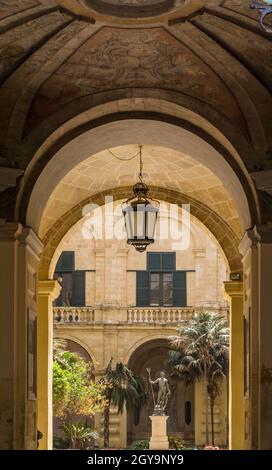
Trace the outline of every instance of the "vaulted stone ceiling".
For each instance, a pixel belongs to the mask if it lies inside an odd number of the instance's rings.
[[[126,96],[131,96],[133,90],[141,90],[141,96],[149,96],[150,89],[160,95],[161,91],[187,97],[189,103],[211,122],[233,127],[235,138],[232,145],[246,142],[252,156],[244,163],[264,192],[267,188],[261,175],[267,176],[272,167],[272,122],[271,118],[272,62],[271,36],[260,29],[258,12],[249,8],[249,1],[242,0],[21,0],[0,0],[0,85],[1,108],[0,113],[0,189],[14,185],[16,178],[24,172],[34,154],[44,140],[58,127],[83,110],[99,104],[101,93],[109,101],[114,100],[116,95],[122,93]],[[6,207],[14,195],[8,191],[2,199],[2,207]]]
[[[99,193],[116,188],[133,186],[138,180],[139,164],[139,157],[125,161],[130,157],[137,154],[139,148],[135,145],[130,145],[103,151],[90,157],[70,171],[56,188],[49,199],[42,218],[39,235],[43,239],[52,226],[75,206],[87,198]],[[173,190],[200,201],[224,220],[238,237],[242,234],[237,211],[234,203],[226,188],[222,184],[220,180],[206,167],[190,157],[174,150],[155,146],[144,146],[143,151],[144,170],[143,174],[144,180],[149,186]],[[118,160],[113,154],[122,159]],[[128,191],[127,197],[131,196]]]

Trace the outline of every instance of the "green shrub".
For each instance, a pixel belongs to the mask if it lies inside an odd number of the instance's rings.
[[[149,449],[149,440],[145,439],[146,440],[139,440],[132,442],[132,443],[129,447],[130,450],[142,450]]]
[[[177,436],[169,436],[169,446],[171,450],[196,450],[196,448],[189,444],[190,443],[185,442]]]
[[[70,447],[71,442],[69,438],[57,437],[57,436],[53,438],[53,449],[63,450],[64,449],[69,449]]]

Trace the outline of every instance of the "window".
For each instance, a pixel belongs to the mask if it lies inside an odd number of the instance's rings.
[[[62,253],[57,263],[54,275],[55,279],[60,278],[62,287],[60,295],[56,300],[54,304],[56,306],[85,306],[85,271],[75,270],[75,261],[74,252],[67,251]]]
[[[70,272],[74,271],[75,267],[75,257],[74,252],[70,251],[64,251],[59,258],[56,266],[55,271],[57,273]]]
[[[186,306],[186,271],[176,271],[176,253],[147,253],[147,271],[137,271],[137,287],[136,302],[137,306],[167,307],[178,306]]]
[[[161,306],[159,305],[168,306],[173,306],[173,273],[150,273],[150,306]]]
[[[174,271],[176,268],[176,253],[148,253],[147,256],[147,269],[150,271]]]

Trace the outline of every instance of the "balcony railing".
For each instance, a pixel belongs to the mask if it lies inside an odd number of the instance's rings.
[[[132,308],[127,310],[127,319],[128,323],[177,323],[182,320],[191,318],[193,313],[196,310],[193,308]]]
[[[201,311],[206,310],[226,316],[228,315],[228,306],[223,306],[219,308],[205,307],[202,308],[198,307],[167,308],[143,307],[144,308],[137,307],[112,309],[112,311],[100,309],[95,309],[92,307],[54,307],[53,310],[54,325],[80,324],[82,325],[99,324],[106,324],[104,325],[117,324],[137,325],[150,324],[156,325],[163,324],[176,325],[182,320],[190,319],[195,311]]]
[[[53,318],[55,324],[60,324],[75,323],[79,324],[82,323],[89,324],[94,322],[95,316],[95,312],[93,308],[87,307],[53,307]]]

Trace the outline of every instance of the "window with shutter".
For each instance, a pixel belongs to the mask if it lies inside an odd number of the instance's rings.
[[[186,271],[176,271],[176,253],[147,253],[147,271],[137,271],[137,289],[136,302],[137,306],[170,307],[174,306],[179,307],[187,306],[186,279]]]
[[[160,271],[161,269],[161,254],[159,253],[148,253],[147,256],[147,269],[151,271]]]
[[[138,271],[137,274],[137,280],[136,278],[137,283],[136,296],[136,300],[137,306],[148,306],[150,302],[150,291],[149,276],[149,272],[147,271]]]
[[[74,271],[75,267],[75,255],[73,251],[64,251],[60,256],[56,266],[55,271],[57,273],[70,272]]]
[[[176,271],[174,272],[173,273],[173,306],[185,306],[187,305],[186,280],[186,271]]]
[[[176,268],[176,253],[148,253],[147,256],[147,269],[150,271],[174,271]]]
[[[85,271],[74,271],[73,274],[73,279],[72,300],[72,305],[75,306],[85,306]]]
[[[85,306],[85,271],[75,270],[75,253],[71,251],[64,251],[59,258],[55,271],[54,278],[61,278],[61,282],[62,288],[61,293],[54,303],[55,306]]]
[[[163,253],[161,256],[161,265],[162,271],[174,271],[176,268],[176,253]]]

